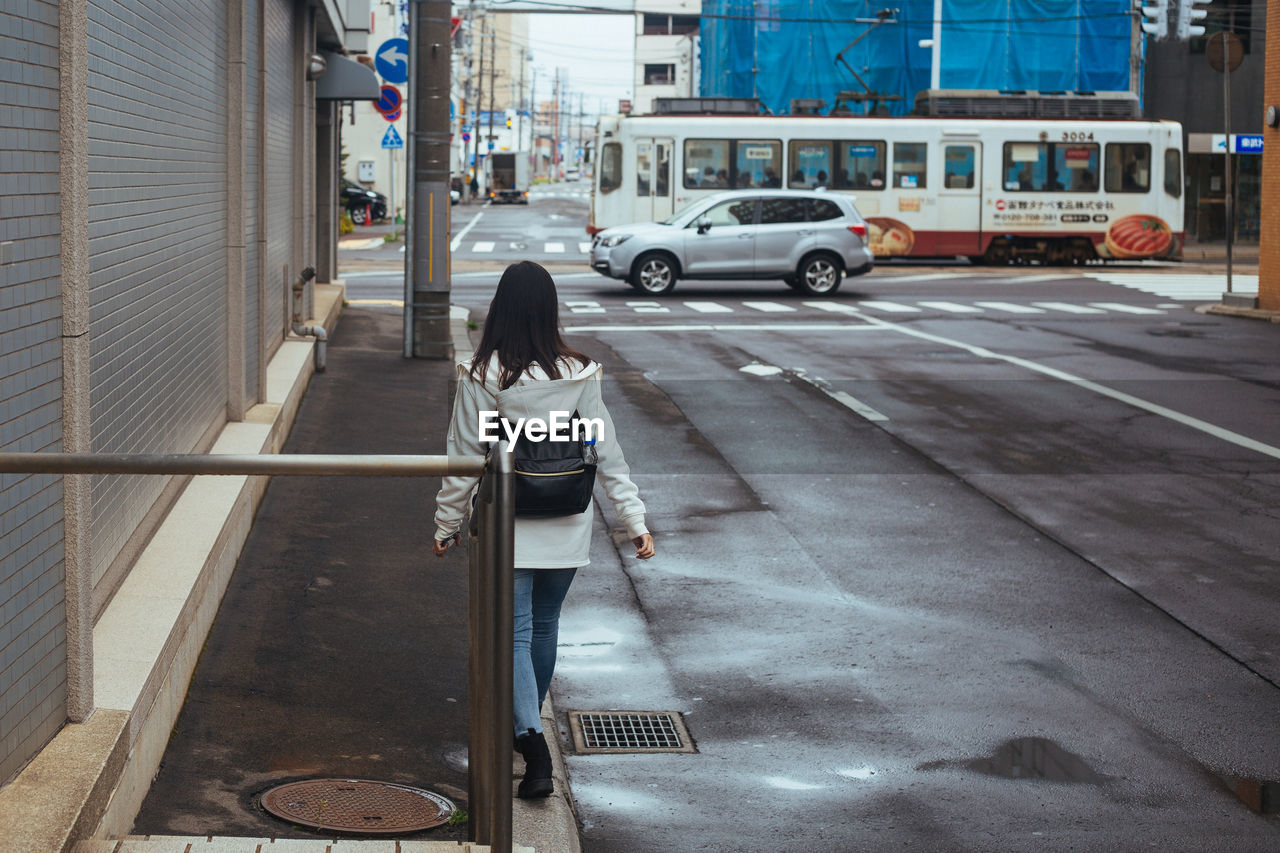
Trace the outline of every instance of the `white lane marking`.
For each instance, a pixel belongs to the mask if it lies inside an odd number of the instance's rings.
[[[636,313],[670,313],[670,307],[663,306],[656,302],[636,301],[627,301],[627,306],[633,308]]]
[[[1139,315],[1155,315],[1167,313],[1163,310],[1129,305],[1118,303],[1092,302],[1088,305],[1106,310]]]
[[[564,253],[566,250],[565,244],[561,242],[546,242],[544,245],[544,253]]]
[[[869,421],[881,422],[889,420],[887,416],[844,391],[830,389],[825,381],[818,377],[809,377],[801,370],[797,369],[794,374],[799,379],[816,388],[837,402]]]
[[[1055,302],[1035,302],[1031,304],[1050,310],[1069,313],[1082,314],[1094,314],[1107,313],[1102,309],[1067,303]]]
[[[346,300],[347,304],[357,306],[362,305],[385,306],[392,306],[403,307],[403,300],[397,299],[356,298]]]
[[[1054,280],[1069,280],[1075,277],[1074,274],[1062,273],[1055,274],[1020,275],[1000,278],[999,281],[1004,284],[1029,283]]]
[[[456,252],[460,246],[461,242],[466,235],[475,225],[483,215],[483,211],[479,211],[455,237],[451,240],[450,247],[451,251]]]
[[[801,303],[807,307],[815,308],[834,313],[861,316],[857,308],[846,304],[828,301],[806,301]]]
[[[365,250],[377,247],[384,244],[383,238],[370,238],[362,240],[355,240],[339,241],[338,248],[340,251],[353,250]]]
[[[754,362],[738,369],[742,372],[758,376],[767,376],[779,374],[783,372],[782,368],[772,365]]]
[[[704,331],[708,332],[732,331],[867,331],[874,328],[864,323],[774,323],[770,324],[689,324],[649,325],[632,324],[628,325],[564,326],[564,332],[656,332],[679,331]]]
[[[591,242],[578,242],[579,253],[588,253],[591,248]]]
[[[1241,447],[1275,458],[1280,459],[1280,447],[1272,446],[1197,418],[1046,365],[1018,357],[995,352],[989,349],[933,334],[868,315],[863,315],[868,327],[891,330],[916,338],[964,350],[979,358],[995,359],[1072,384],[1081,388],[1176,422]]]
[[[925,307],[947,312],[952,313],[964,313],[968,314],[977,313],[983,313],[982,309],[973,306],[960,304],[947,301],[922,301],[917,304]]]
[[[883,279],[888,282],[896,283],[932,281],[940,279],[956,279],[973,277],[972,273],[935,273],[933,274],[899,275],[892,275],[876,274],[875,279]]]
[[[919,308],[889,301],[880,301],[870,300],[859,302],[861,306],[892,313],[920,313]]]
[[[733,313],[733,309],[729,307],[715,302],[703,301],[686,301],[683,304],[693,310],[702,313]]]
[[[1042,309],[1034,307],[1012,303],[995,301],[976,301],[975,305],[983,308],[1017,314],[1040,314],[1045,313]]]
[[[493,251],[495,247],[495,243],[491,241],[481,241],[474,244],[472,251],[476,253],[488,253]]]
[[[1217,301],[1225,290],[1225,275],[1206,274],[1132,273],[1108,272],[1104,273],[1086,273],[1085,275],[1098,281],[1172,299]],[[1242,275],[1233,275],[1233,290],[1244,292],[1256,292],[1258,288],[1258,276],[1254,274]]]
[[[774,302],[764,301],[743,301],[742,305],[757,311],[768,313],[788,313],[797,311],[794,307]]]
[[[606,313],[606,309],[600,306],[598,302],[592,301],[572,301],[566,300],[564,304],[568,307],[571,312],[583,314],[590,313]]]

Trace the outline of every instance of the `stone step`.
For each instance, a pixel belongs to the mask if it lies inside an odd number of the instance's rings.
[[[127,836],[120,839],[79,841],[72,853],[489,853],[490,846],[465,842],[400,840],[359,840],[291,839],[165,836]],[[512,853],[535,853],[534,848],[516,845]]]

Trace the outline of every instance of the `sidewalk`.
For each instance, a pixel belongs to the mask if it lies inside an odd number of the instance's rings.
[[[467,565],[465,548],[439,560],[429,554],[437,479],[296,477],[271,481],[213,626],[162,764],[133,826],[135,835],[203,835],[317,839],[324,834],[287,824],[261,811],[255,796],[284,781],[329,777],[374,779],[426,788],[467,808]],[[452,363],[402,358],[400,316],[348,309],[329,344],[327,372],[312,379],[283,453],[441,454],[451,408]],[[562,794],[548,801],[517,804],[515,842],[544,852],[576,849],[576,824]],[[469,827],[458,823],[403,837],[421,840],[465,842]],[[454,323],[465,346],[465,316]]]

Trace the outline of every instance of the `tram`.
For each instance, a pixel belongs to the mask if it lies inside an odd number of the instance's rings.
[[[588,233],[630,222],[662,220],[708,194],[730,188],[787,187],[849,193],[868,222],[870,247],[878,258],[963,256],[990,264],[1035,261],[1052,264],[1079,264],[1099,260],[1180,259],[1184,240],[1182,127],[1176,122],[1146,120],[835,116],[677,115],[632,116],[610,115],[600,118]]]

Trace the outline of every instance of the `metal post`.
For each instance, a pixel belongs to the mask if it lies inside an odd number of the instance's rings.
[[[1226,239],[1226,293],[1232,293],[1233,265],[1232,257],[1233,251],[1233,238],[1234,222],[1232,173],[1230,106],[1231,102],[1230,91],[1230,81],[1231,71],[1229,34],[1225,30],[1220,34],[1222,45],[1224,92],[1223,96],[1225,137],[1224,208]]]

